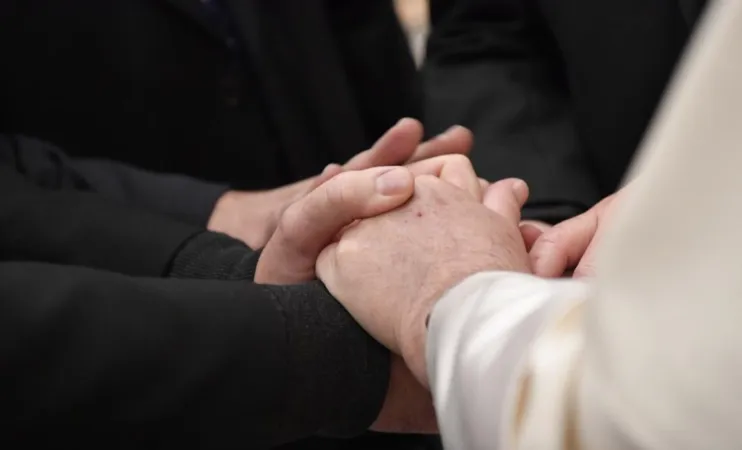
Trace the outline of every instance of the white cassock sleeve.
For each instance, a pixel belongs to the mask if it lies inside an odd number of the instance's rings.
[[[526,275],[494,272],[474,275],[446,293],[431,315],[427,347],[428,371],[444,443],[449,450],[742,450],[742,0],[718,0],[713,6],[678,77],[645,144],[639,163],[639,172],[613,220],[598,255],[598,276],[589,282],[570,280],[545,280]]]

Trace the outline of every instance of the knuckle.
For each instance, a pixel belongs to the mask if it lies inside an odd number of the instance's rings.
[[[534,245],[534,250],[538,251],[545,248],[552,249],[559,249],[563,244],[566,233],[563,228],[558,225],[543,232]]]
[[[298,202],[289,206],[280,217],[277,227],[277,234],[285,246],[294,248],[301,247],[303,243],[301,238],[308,222],[302,202]]]
[[[338,207],[346,204],[352,196],[352,183],[353,173],[342,173],[328,183],[324,191],[324,200],[329,208]]]
[[[420,175],[415,178],[415,191],[414,196],[418,198],[422,195],[423,196],[428,195],[435,190],[435,188],[440,181],[438,177],[428,174],[423,174],[425,175]]]
[[[335,250],[335,255],[337,259],[340,259],[352,257],[357,252],[358,246],[352,241],[348,239],[341,239],[337,244]]]
[[[446,163],[456,167],[463,168],[473,168],[472,164],[469,158],[462,154],[452,154],[444,157],[446,159]]]

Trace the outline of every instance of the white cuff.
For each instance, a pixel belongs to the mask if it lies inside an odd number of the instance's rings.
[[[570,280],[545,280],[530,275],[508,272],[488,272],[471,276],[445,294],[435,307],[430,319],[427,343],[427,357],[429,378],[444,444],[448,448],[463,450],[485,449],[489,450],[510,448],[513,420],[518,390],[516,384],[527,360],[530,347],[553,313],[555,307],[563,307],[559,299],[576,298],[575,287],[584,288],[581,283]]]

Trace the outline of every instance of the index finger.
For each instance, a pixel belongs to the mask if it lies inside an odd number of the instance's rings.
[[[409,170],[416,176],[425,175],[433,175],[469,193],[478,201],[482,200],[481,184],[469,159],[463,155],[453,154],[455,155],[445,155],[419,161],[408,165]]]

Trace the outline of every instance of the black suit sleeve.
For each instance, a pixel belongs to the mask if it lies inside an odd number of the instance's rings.
[[[429,0],[429,16],[431,28],[435,29],[440,22],[444,19],[451,10],[455,4],[457,0]]]
[[[170,216],[183,222],[205,227],[218,198],[227,190],[226,186],[204,182],[186,176],[170,174],[160,174],[139,169],[122,163],[104,160],[70,158],[52,145],[35,139],[18,136],[2,136],[0,140],[0,163],[11,165],[19,172],[38,185],[54,189],[69,188],[96,192],[120,203],[139,207]]]
[[[378,414],[388,384],[388,353],[354,322],[319,282],[290,286],[260,286],[251,282],[258,255],[237,240],[103,200],[99,195],[69,191],[51,191],[31,184],[6,167],[0,167],[0,262],[0,299],[2,303],[0,351],[0,410],[14,420],[6,428],[26,439],[83,439],[98,436],[109,442],[132,442],[128,448],[194,448],[259,448],[319,433],[334,436],[350,436],[364,431]]]
[[[516,176],[525,179],[531,187],[531,196],[524,212],[524,218],[555,222],[576,214],[589,207],[599,199],[597,188],[577,139],[566,88],[561,76],[558,62],[544,27],[527,9],[528,1],[457,0],[448,13],[437,23],[429,42],[427,59],[424,69],[425,110],[426,132],[437,133],[454,124],[463,124],[475,132],[475,145],[471,157],[480,176],[493,180]]]
[[[264,448],[319,432],[340,433],[360,432],[371,423],[384,397],[388,361],[384,349],[365,335],[340,306],[320,291],[321,286],[279,288],[238,281],[191,280],[140,278],[77,267],[25,262],[1,262],[0,267],[0,296],[3,306],[0,322],[3,338],[0,344],[0,410],[5,418],[2,439],[21,439],[26,445],[61,446],[92,443],[119,448]]]
[[[184,242],[201,232],[200,228],[180,223],[163,216],[112,202],[97,194],[67,190],[49,190],[29,183],[26,179],[7,167],[0,165],[0,260],[34,261],[83,266],[138,276],[165,276],[172,259]]]

